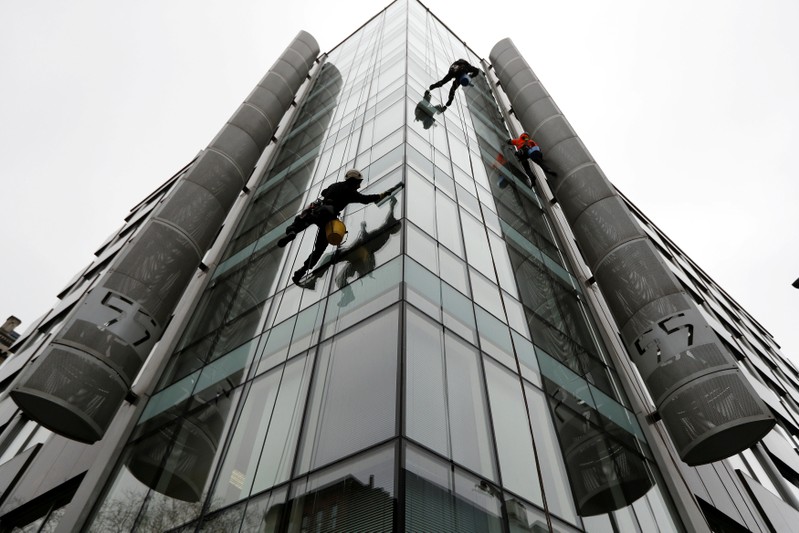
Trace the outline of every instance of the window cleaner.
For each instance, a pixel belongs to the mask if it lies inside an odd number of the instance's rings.
[[[356,169],[346,171],[344,180],[333,184],[323,190],[320,199],[312,203],[298,215],[286,229],[286,234],[278,240],[278,247],[284,247],[300,233],[312,225],[316,225],[318,229],[313,249],[310,255],[292,277],[292,281],[297,285],[305,273],[317,263],[329,243],[338,245],[342,242],[346,229],[339,218],[342,211],[351,203],[369,204],[378,202],[402,187],[401,183],[379,194],[365,195],[358,192],[363,180],[361,172]]]
[[[557,173],[549,167],[543,161],[543,154],[540,148],[527,132],[523,132],[518,138],[506,140],[507,144],[514,146],[516,150],[515,155],[524,166],[525,161],[531,160],[541,167],[544,172],[553,177],[557,177]]]
[[[441,80],[429,86],[430,91],[436,88],[442,87],[448,81],[453,80],[449,93],[449,97],[443,108],[444,109],[451,105],[454,99],[455,92],[459,85],[464,87],[470,85],[470,79],[478,75],[481,71],[463,59],[458,59],[450,66],[446,76]]]

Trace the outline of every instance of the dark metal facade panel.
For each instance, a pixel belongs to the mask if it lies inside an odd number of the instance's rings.
[[[91,463],[97,450],[97,446],[83,444],[58,436],[53,436],[39,450],[23,476],[10,492],[0,508],[0,516],[5,515],[83,473]]]
[[[29,448],[0,466],[0,502],[5,501],[5,496],[16,483],[21,475],[22,475],[41,447],[41,443]]]
[[[216,197],[208,190],[190,181],[182,181],[177,187],[175,193],[180,195],[183,201],[168,203],[161,209],[157,220],[166,222],[173,226],[182,228],[184,237],[188,238],[197,250],[206,250],[212,243],[215,236],[227,213]]]
[[[591,204],[616,195],[615,190],[597,165],[589,163],[581,167],[576,168],[567,175],[558,180],[554,187],[554,193],[558,198],[567,220],[572,224],[581,213]]]
[[[621,209],[621,199],[617,196],[610,196],[593,203],[584,210],[578,219],[573,222],[573,229],[589,266],[593,271],[604,258],[603,253],[610,249],[609,243],[621,243],[643,238],[644,234],[627,210]]]

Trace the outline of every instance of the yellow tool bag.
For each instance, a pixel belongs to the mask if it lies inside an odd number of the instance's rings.
[[[347,232],[345,224],[340,219],[333,219],[325,225],[326,238],[329,243],[336,246],[341,244]]]

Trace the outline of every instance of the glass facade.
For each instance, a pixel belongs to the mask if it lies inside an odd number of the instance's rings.
[[[531,187],[531,169],[522,169],[504,142],[518,125],[493,70],[416,0],[396,0],[316,63],[241,195],[167,330],[105,437],[93,445],[71,441],[27,418],[8,394],[25,369],[38,360],[101,279],[198,160],[193,161],[140,203],[58,296],[59,302],[23,334],[0,369],[0,531],[290,532],[387,531],[564,532],[791,531],[799,518],[799,371],[765,330],[623,195],[619,196],[704,318],[735,358],[742,373],[778,421],[764,439],[738,455],[696,468],[681,463],[625,349],[560,207],[543,200],[552,196],[545,180]],[[364,172],[364,194],[379,193],[402,181],[404,189],[374,205],[351,205],[342,215],[350,233],[340,248],[330,247],[299,287],[290,278],[313,248],[316,228],[308,229],[284,249],[276,243],[296,214],[351,168]],[[458,89],[452,106],[442,112],[449,86],[425,92],[459,57],[486,71]]]
[[[91,530],[180,531],[537,531],[550,526],[556,531],[631,531],[680,531],[655,470],[648,446],[633,415],[540,201],[524,170],[506,158],[501,147],[510,135],[484,75],[458,90],[454,104],[443,113],[431,103],[446,97],[447,85],[426,98],[425,91],[459,57],[481,66],[481,60],[419,3],[398,0],[328,54],[225,251],[91,519]],[[336,251],[331,247],[302,288],[289,280],[312,248],[315,230],[309,229],[285,249],[276,244],[293,216],[351,167],[362,170],[367,195],[404,181],[404,190],[376,205],[352,205],[343,213],[349,239]]]

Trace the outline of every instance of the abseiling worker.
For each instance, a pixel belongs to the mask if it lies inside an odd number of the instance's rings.
[[[527,160],[531,160],[539,166],[548,174],[557,177],[557,173],[547,166],[543,161],[543,154],[540,148],[527,132],[523,132],[518,138],[513,139],[509,139],[505,142],[515,147],[517,158],[523,163]]]
[[[448,81],[453,80],[448,99],[444,107],[450,106],[454,99],[455,92],[460,84],[464,86],[469,85],[469,78],[477,76],[481,71],[463,59],[457,59],[450,67],[445,77],[434,84],[430,85],[429,90],[441,87]]]
[[[286,235],[278,240],[278,247],[284,247],[300,233],[312,225],[319,226],[313,249],[310,255],[292,277],[293,282],[297,284],[308,270],[318,262],[328,244],[325,228],[326,224],[338,218],[343,210],[351,203],[369,204],[378,202],[401,187],[401,183],[379,194],[365,195],[358,192],[363,180],[362,173],[354,168],[346,172],[344,180],[333,184],[324,189],[321,194],[321,199],[314,202],[301,212],[286,229]]]

